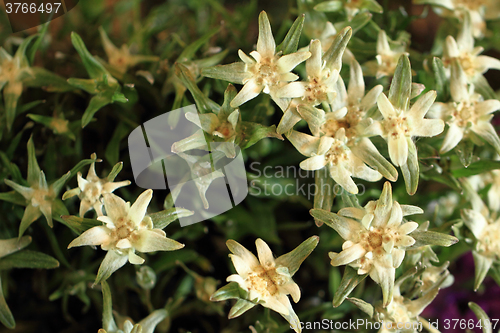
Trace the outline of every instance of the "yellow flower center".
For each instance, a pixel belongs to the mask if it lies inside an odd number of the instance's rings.
[[[370,230],[365,231],[361,232],[360,237],[360,243],[367,252],[371,252],[377,256],[384,255],[386,252],[382,245],[393,240],[396,245],[401,239],[401,235],[398,229],[390,228],[370,228]]]
[[[335,139],[331,146],[329,150],[326,152],[325,157],[326,160],[336,166],[339,162],[344,161],[348,159],[348,156],[345,144],[342,141]]]
[[[50,125],[54,130],[57,134],[61,134],[65,133],[69,131],[68,126],[68,120],[58,118],[54,118],[51,122]]]
[[[254,77],[258,85],[267,86],[276,86],[279,82],[279,72],[276,63],[275,63],[277,59],[274,55],[273,57],[262,57],[259,62],[251,66],[250,72],[254,74]]]
[[[474,124],[478,121],[478,116],[475,110],[475,102],[460,102],[458,103],[454,103],[455,108],[452,112],[453,120],[456,125],[463,128],[467,127],[470,122]]]
[[[234,134],[234,130],[232,125],[230,122],[226,121],[224,121],[217,127],[213,133],[213,135],[226,139],[230,137]]]
[[[358,137],[358,133],[356,127],[362,119],[364,115],[364,111],[360,110],[358,106],[349,106],[346,116],[340,119],[329,119],[322,125],[320,129],[325,135],[330,137],[334,137],[337,131],[341,128],[345,128],[345,135],[348,141],[348,142]]]
[[[33,195],[31,199],[31,202],[32,206],[36,207],[46,205],[52,205],[47,201],[49,200],[46,200],[50,195],[49,191],[44,189],[36,189],[33,193]]]
[[[3,62],[0,72],[0,79],[3,81],[7,81],[11,82],[12,81],[16,81],[16,78],[18,73],[18,69],[15,65],[13,61],[11,61],[7,60]]]
[[[377,56],[378,68],[378,72],[379,74],[392,75],[395,71],[395,69],[397,65],[400,54],[380,54]]]
[[[382,124],[387,136],[391,136],[395,139],[399,138],[401,134],[409,138],[411,136],[411,132],[408,124],[407,117],[403,116],[398,116],[396,117],[389,117],[382,122]]]
[[[102,193],[102,185],[100,181],[95,181],[97,182],[89,182],[85,187],[84,191],[82,191],[82,200],[85,200],[89,201],[92,205],[96,203],[99,199]]]
[[[256,292],[263,298],[276,295],[279,291],[278,287],[287,283],[289,279],[285,276],[276,272],[276,267],[273,265],[269,265],[267,268],[260,266],[256,268],[253,272],[249,274],[245,281],[248,289]]]

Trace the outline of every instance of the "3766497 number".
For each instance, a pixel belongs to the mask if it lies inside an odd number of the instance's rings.
[[[37,3],[6,3],[6,11],[8,14],[13,13],[38,13],[36,12],[43,13],[52,13],[53,11],[57,14],[62,3],[43,3],[39,5],[39,7]]]
[[[468,320],[464,319],[444,319],[444,329],[463,329],[469,328],[467,329],[472,329],[476,327],[479,328],[483,328],[483,327],[491,329],[495,329],[500,319],[482,320],[478,320],[476,321],[472,319]]]

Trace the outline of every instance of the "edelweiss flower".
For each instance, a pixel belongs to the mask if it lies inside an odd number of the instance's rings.
[[[449,127],[442,146],[440,152],[445,153],[456,147],[458,143],[465,138],[469,138],[481,145],[481,140],[477,140],[474,135],[475,133],[493,146],[498,153],[500,153],[500,140],[496,131],[490,122],[494,112],[500,109],[500,101],[491,99],[484,101],[481,95],[474,93],[474,85],[468,85],[466,76],[460,65],[455,61],[452,65],[451,79],[450,83],[453,102],[447,103],[435,103],[432,107],[430,114],[433,117],[443,119]]]
[[[320,40],[312,40],[309,49],[311,56],[306,62],[307,82],[293,82],[286,85],[277,92],[278,97],[285,96],[294,98],[286,109],[276,131],[281,134],[289,131],[303,116],[310,113],[321,115],[322,111],[313,107],[324,102],[331,103],[336,95],[334,88],[339,75],[340,68],[334,68],[338,66],[332,66],[326,67],[327,63],[323,58],[323,53]],[[331,65],[341,65],[341,61],[336,61]],[[337,56],[341,59],[343,51]],[[350,32],[346,38],[350,39]],[[312,130],[314,129],[314,124],[311,124]]]
[[[336,12],[343,8],[346,12],[348,21],[351,21],[358,13],[362,13],[367,11],[379,13],[383,13],[383,8],[374,0],[345,0],[341,1],[325,1],[318,4],[314,8],[315,10],[325,12]]]
[[[76,188],[65,192],[62,199],[65,200],[77,194],[81,200],[79,214],[82,218],[86,212],[93,208],[94,208],[98,216],[103,215],[102,209],[103,203],[100,201],[104,193],[111,193],[118,188],[129,185],[130,181],[113,182],[113,181],[117,174],[121,169],[123,163],[119,162],[108,176],[107,178],[99,178],[95,171],[95,162],[92,162],[87,175],[87,179],[83,179],[81,172],[77,173],[78,187]],[[91,155],[91,159],[96,160],[96,155],[95,153]]]
[[[374,107],[377,99],[383,89],[382,85],[378,85],[373,88],[365,95],[365,86],[361,67],[357,61],[353,59],[351,63],[350,72],[350,79],[347,91],[343,79],[339,78],[336,86],[337,96],[330,105],[332,112],[321,113],[319,122],[320,126],[317,131],[322,135],[334,137],[339,129],[344,128],[347,140],[347,145],[351,150],[353,154],[359,158],[365,163],[377,170],[386,178],[393,181],[397,180],[397,172],[393,166],[380,154],[375,146],[367,137],[366,128],[372,124],[372,119],[367,116],[368,111]],[[304,117],[307,122],[313,123],[308,117]]]
[[[386,181],[379,200],[370,202],[363,208],[350,207],[341,209],[337,214],[317,209],[311,210],[312,216],[322,221],[337,231],[345,241],[342,246],[343,251],[339,253],[330,252],[331,264],[335,266],[348,265],[358,269],[358,275],[369,274],[372,279],[381,286],[383,294],[383,306],[386,307],[392,300],[394,287],[395,271],[401,264],[404,258],[406,249],[415,243],[415,239],[408,235],[418,227],[417,222],[407,222],[403,220],[404,216],[423,213],[421,209],[415,206],[401,205],[396,201],[392,201],[392,191],[390,183]]]
[[[389,98],[383,93],[378,96],[377,103],[378,107],[384,119],[380,121],[375,121],[368,131],[370,131],[375,135],[380,135],[387,141],[391,160],[396,166],[403,166],[407,163],[409,152],[417,152],[412,137],[431,137],[440,134],[444,128],[444,122],[439,119],[423,119],[432,105],[436,97],[436,91],[430,91],[421,97],[409,108],[411,80],[411,70],[409,61],[406,56],[402,56],[398,65],[404,73],[400,74],[405,77],[407,88],[405,91],[395,91],[400,89],[398,80],[394,79],[392,82]]]
[[[446,67],[452,64],[453,60],[457,59],[469,80],[475,80],[484,73],[490,69],[495,69],[500,70],[500,60],[489,56],[479,55],[483,52],[484,48],[479,46],[474,48],[474,39],[470,20],[470,16],[466,13],[463,24],[456,40],[451,36],[447,36],[443,56],[443,62]]]
[[[184,139],[178,141],[173,144],[171,149],[173,153],[178,153],[187,151],[193,149],[208,149],[207,142],[204,132],[210,134],[216,144],[211,149],[216,149],[224,152],[228,158],[234,158],[236,154],[235,148],[236,144],[235,142],[238,132],[237,130],[240,122],[240,114],[238,109],[232,108],[229,104],[236,94],[236,89],[230,84],[226,90],[224,99],[224,103],[216,113],[208,113],[186,112],[185,115],[186,119],[202,129],[197,131],[190,136]]]
[[[33,36],[25,39],[21,44],[13,57],[9,55],[3,47],[0,47],[0,90],[3,90],[3,95],[5,108],[6,122],[7,128],[10,130],[16,114],[17,103],[23,89],[23,79],[33,76],[29,64],[28,60],[25,55],[26,49],[31,40],[36,36],[34,34]]]
[[[446,268],[442,270],[436,275],[434,271],[439,267],[429,266],[422,273],[422,278],[431,274],[436,280],[431,283],[426,289],[420,289],[419,298],[407,297],[401,293],[401,284],[410,277],[404,276],[396,281],[394,291],[394,299],[386,308],[380,307],[375,307],[375,318],[384,323],[378,333],[388,333],[392,332],[405,333],[418,333],[426,320],[419,316],[427,306],[432,302],[439,292],[440,288],[446,288],[445,282],[450,275]]]
[[[410,54],[406,51],[406,47],[405,43],[399,42],[399,45],[391,47],[388,40],[386,32],[381,29],[378,35],[376,51],[377,51],[376,62],[372,61],[367,62],[366,65],[371,75],[375,75],[377,79],[386,76],[392,76],[394,73],[399,60],[402,55],[408,56]]]
[[[262,92],[269,94],[279,107],[283,110],[287,109],[289,103],[288,99],[276,97],[277,90],[287,83],[299,79],[297,75],[290,72],[296,66],[310,57],[311,52],[297,52],[285,55],[280,52],[276,52],[276,44],[272,32],[269,20],[266,13],[262,11],[259,16],[259,34],[257,44],[257,50],[251,52],[249,56],[239,49],[238,53],[243,63],[238,63],[210,68],[202,71],[202,75],[214,78],[226,80],[235,83],[244,84],[244,86],[231,102],[231,107],[237,107],[246,102],[256,97]]]
[[[100,27],[99,30],[101,37],[102,43],[106,54],[108,58],[109,65],[115,70],[119,72],[120,74],[124,74],[129,68],[134,66],[142,62],[152,62],[159,61],[160,58],[156,56],[136,55],[132,55],[130,52],[131,48],[125,44],[122,45],[121,48],[117,48],[110,40],[102,27]]]
[[[24,186],[7,179],[4,180],[6,184],[22,195],[26,201],[26,207],[19,228],[19,237],[21,237],[27,228],[43,214],[46,219],[49,226],[53,227],[52,213],[53,209],[53,205],[57,199],[58,194],[66,181],[70,176],[70,172],[64,175],[49,186],[44,173],[40,168],[36,159],[35,148],[31,136],[27,144],[28,156],[28,163],[27,182],[29,186]]]
[[[472,252],[475,264],[475,285],[474,289],[477,290],[483,281],[492,265],[500,260],[500,216],[497,216],[497,212],[490,211],[475,191],[474,192],[466,180],[462,180],[463,187],[472,205],[472,209],[463,209],[461,212],[462,219],[465,224],[471,231],[475,239],[474,248]]]
[[[368,167],[361,159],[354,155],[348,146],[344,128],[340,128],[333,137],[328,136],[316,137],[295,131],[290,134],[288,138],[298,151],[309,158],[300,163],[300,167],[305,170],[319,170],[326,166],[328,168],[330,176],[349,193],[358,194],[358,188],[350,176],[371,181],[378,181],[383,177],[379,172]]]
[[[438,7],[432,7],[436,13],[442,16],[450,16],[458,18],[462,18],[464,16],[470,15],[472,23],[472,29],[474,37],[478,38],[484,35],[486,28],[486,20],[492,20],[500,18],[500,7],[497,0],[471,0],[473,1],[465,0],[414,0],[414,4],[430,4]]]
[[[232,254],[229,255],[237,272],[227,278],[227,282],[236,282],[247,294],[246,300],[241,298],[235,306],[240,302],[245,303],[245,311],[251,308],[258,303],[281,314],[296,332],[301,333],[300,322],[292,307],[287,295],[291,295],[295,303],[299,301],[301,294],[299,286],[291,279],[307,256],[312,252],[319,242],[319,237],[313,236],[308,239],[291,252],[275,259],[268,245],[261,239],[256,240],[258,258],[239,243],[230,239],[226,243]],[[221,293],[217,292],[210,299],[215,300],[224,300],[232,297],[226,292]],[[230,316],[231,319],[239,315],[244,311],[236,315]]]
[[[112,273],[124,265],[128,261],[133,264],[142,264],[145,260],[137,255],[135,251],[146,253],[156,251],[169,251],[179,249],[184,247],[184,245],[174,240],[167,238],[163,230],[154,228],[151,218],[145,215],[148,205],[152,198],[153,190],[146,190],[140,195],[132,206],[116,195],[109,193],[104,193],[103,198],[106,215],[96,218],[105,225],[93,227],[84,232],[69,244],[68,248],[87,245],[100,245],[102,249],[108,251],[99,269],[95,284],[108,278]]]

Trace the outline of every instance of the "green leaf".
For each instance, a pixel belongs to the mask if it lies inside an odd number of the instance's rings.
[[[87,79],[69,78],[67,81],[70,85],[83,90],[91,94],[96,94],[100,91],[98,89],[98,83],[100,82],[96,79]]]
[[[244,298],[248,295],[247,294],[236,282],[231,282],[226,285],[218,289],[210,298],[211,301],[224,301],[230,299],[237,299]]]
[[[201,73],[203,76],[215,79],[227,81],[231,83],[239,84],[243,84],[243,81],[252,75],[246,72],[246,64],[243,62],[236,62],[231,64],[214,66],[202,69]]]
[[[303,14],[297,18],[288,32],[281,44],[276,47],[276,53],[282,51],[284,56],[291,53],[297,52],[299,42],[304,24],[305,18],[305,14]]]
[[[332,69],[336,69],[340,71],[342,64],[342,57],[349,41],[352,35],[352,31],[351,27],[346,27],[340,31],[336,36],[329,49],[325,53],[322,60],[326,61],[326,67]]]
[[[30,244],[32,240],[33,239],[29,236],[24,236],[20,238],[20,239],[16,237],[16,238],[0,240],[0,258],[4,257],[20,250],[24,248]]]
[[[363,281],[369,274],[358,275],[356,270],[350,266],[346,266],[343,277],[341,283],[339,287],[335,293],[333,300],[333,307],[339,307],[357,285]]]
[[[321,209],[327,211],[331,211],[332,204],[335,198],[334,187],[336,184],[334,180],[330,176],[327,168],[323,168],[315,171],[315,183],[316,187],[320,191],[317,193],[315,193],[314,200],[314,208]],[[323,222],[315,218],[315,223],[319,228],[323,223]]]
[[[407,138],[408,142],[408,154],[407,163],[401,166],[401,170],[404,178],[407,192],[410,195],[414,195],[417,191],[419,180],[419,165],[416,147],[411,138]]]
[[[255,306],[256,304],[249,301],[243,299],[239,299],[231,309],[229,313],[228,318],[231,319],[238,317]]]
[[[215,103],[208,98],[198,87],[196,83],[194,78],[188,68],[178,62],[175,66],[175,74],[182,82],[191,93],[195,101],[199,113],[207,113],[213,110],[219,110],[220,106]]]
[[[447,234],[431,231],[423,231],[417,229],[408,235],[415,239],[416,243],[412,247],[416,248],[421,246],[428,245],[435,245],[447,247],[457,243],[458,239],[455,237]]]
[[[63,220],[65,222],[80,234],[89,229],[93,227],[102,225],[102,222],[98,220],[86,218],[84,218],[76,216],[62,215],[61,217]]]
[[[282,265],[288,268],[290,275],[293,276],[298,270],[303,261],[309,256],[311,252],[315,249],[319,242],[319,236],[311,236],[290,252],[277,258],[275,262],[279,265]]]
[[[107,146],[104,154],[105,158],[109,163],[114,164],[118,163],[120,154],[120,144],[123,139],[130,133],[130,126],[126,124],[126,123],[122,121],[116,127],[112,137],[109,142]]]
[[[500,161],[496,161],[484,159],[473,163],[468,166],[469,167],[451,170],[452,175],[457,178],[468,177],[481,174],[487,172],[498,169],[500,169]]]
[[[155,229],[163,229],[173,222],[180,218],[190,216],[194,214],[194,212],[183,208],[172,208],[155,213],[149,214],[152,220]]]
[[[42,25],[42,28],[38,34],[36,39],[32,46],[29,50],[26,55],[31,65],[33,65],[35,56],[38,49],[41,44],[47,33],[50,22],[55,12],[52,12],[50,16],[49,17],[49,21],[46,23]]]
[[[113,182],[116,177],[121,170],[122,170],[123,166],[123,162],[119,162],[115,164],[113,168],[109,174],[106,179],[107,179],[108,182]]]
[[[411,69],[411,65],[409,59],[407,55],[402,55],[399,59],[390,88],[389,95],[388,97],[392,105],[396,108],[402,110],[408,110],[410,101],[411,91],[412,76]]]
[[[177,59],[178,62],[182,62],[193,59],[197,50],[204,45],[206,45],[210,38],[220,31],[220,28],[214,28],[209,31],[204,35],[200,38],[186,47],[184,49]]]
[[[449,95],[449,86],[444,65],[441,59],[437,57],[434,57],[432,63],[432,67],[434,74],[436,82],[436,90],[440,96],[443,100],[447,100]]]
[[[325,1],[320,3],[315,6],[314,5],[314,10],[324,12],[336,12],[342,9],[343,5],[342,1],[338,1],[333,0],[335,1]]]
[[[103,107],[111,103],[113,103],[113,99],[112,101],[113,95],[107,94],[99,94],[92,97],[87,108],[86,109],[82,117],[82,128],[83,128],[89,124],[92,119],[93,115]]]
[[[105,75],[110,75],[106,70],[102,64],[93,57],[87,49],[82,39],[76,32],[71,32],[71,40],[73,45],[77,51],[81,58],[84,66],[88,73],[91,78],[100,80]]]
[[[14,318],[7,304],[4,296],[3,291],[1,280],[1,275],[0,277],[0,322],[8,328],[10,329],[14,329],[16,325]]]
[[[479,288],[491,267],[493,262],[493,260],[484,256],[473,250],[472,252],[475,266],[475,272],[474,291],[477,291]]]
[[[41,87],[45,90],[49,92],[66,92],[71,91],[76,89],[67,80],[52,72],[44,68],[40,67],[33,67],[29,69],[33,75],[23,80],[23,84],[29,87]]]
[[[277,138],[284,141],[283,137],[276,132],[276,126],[274,125],[268,127],[257,123],[249,122],[241,122],[237,135],[235,143],[238,144],[241,149],[246,149],[253,145],[259,141],[264,138],[269,137]]]
[[[373,318],[374,312],[374,307],[370,304],[366,302],[361,299],[355,298],[347,298],[348,301],[352,303],[362,311],[367,314],[370,318]]]
[[[469,308],[473,311],[479,321],[477,321],[483,325],[481,325],[482,331],[484,333],[492,333],[492,327],[490,319],[486,313],[484,312],[480,306],[473,302],[469,302],[468,304]]]
[[[115,322],[113,317],[112,302],[112,298],[111,291],[107,282],[102,280],[101,284],[103,297],[103,318],[102,316],[103,328],[108,332],[114,332],[118,330]]]
[[[27,203],[25,198],[19,193],[15,191],[9,191],[11,192],[0,193],[0,200],[6,201],[17,205],[26,206]]]
[[[78,171],[80,171],[83,167],[92,163],[96,162],[96,159],[85,159],[81,161],[75,166],[70,170],[71,175],[77,175]]]
[[[54,258],[46,254],[40,252],[28,250],[25,249],[14,253],[0,259],[0,270],[15,268],[22,268],[45,269],[50,269],[59,267],[59,262]]]

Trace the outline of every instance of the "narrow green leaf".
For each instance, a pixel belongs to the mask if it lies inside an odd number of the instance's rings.
[[[66,92],[70,91],[75,90],[74,86],[65,79],[58,75],[44,68],[40,67],[33,67],[29,69],[32,75],[23,80],[23,84],[28,87],[41,87],[45,90],[49,92]]]
[[[175,66],[175,74],[182,82],[191,93],[195,101],[197,108],[200,113],[206,113],[210,112],[215,109],[217,110],[220,109],[220,106],[216,105],[216,103],[210,100],[199,88],[196,83],[194,78],[188,68],[178,62]]]
[[[16,252],[0,259],[0,270],[15,268],[52,269],[59,267],[59,262],[54,258],[46,254],[40,252],[28,250],[25,249],[18,252]]]
[[[71,32],[71,40],[73,45],[79,54],[82,60],[84,66],[88,73],[91,78],[96,79],[101,79],[105,75],[110,75],[106,70],[102,64],[93,57],[87,49],[82,39],[76,32]]]
[[[342,57],[344,53],[348,43],[352,35],[352,29],[348,26],[340,31],[336,36],[329,49],[325,53],[322,60],[326,61],[326,67],[332,69],[336,69],[340,71],[342,64]]]
[[[226,285],[218,289],[210,298],[211,301],[224,301],[230,299],[236,299],[245,298],[247,293],[235,282],[231,282]]]
[[[361,299],[355,298],[347,298],[347,300],[354,304],[357,307],[362,311],[367,314],[370,318],[373,318],[374,312],[374,307],[370,304],[366,302]]]
[[[107,177],[107,181],[112,182],[113,182],[116,177],[121,170],[122,170],[123,166],[123,162],[120,162],[116,163],[111,171]]]
[[[473,302],[469,302],[468,305],[469,307],[474,313],[479,320],[478,323],[481,323],[482,332],[485,333],[492,333],[492,324],[489,317],[488,316],[480,306]]]
[[[311,252],[315,249],[319,242],[319,236],[311,236],[303,242],[297,247],[289,253],[283,255],[276,259],[276,263],[283,266],[288,267],[289,272],[292,277],[298,270],[303,261],[309,256]]]
[[[228,318],[231,319],[238,317],[255,306],[256,304],[249,301],[243,299],[239,299],[231,309],[229,313]]]
[[[114,332],[118,330],[115,322],[113,317],[112,302],[112,297],[110,287],[106,281],[101,281],[101,285],[103,297],[103,316],[102,320],[103,324],[103,328],[108,332]]]
[[[408,142],[408,156],[407,163],[401,166],[401,170],[404,178],[407,192],[410,195],[414,195],[417,191],[419,179],[419,165],[416,147],[411,138],[407,138]]]
[[[16,325],[14,318],[7,304],[4,296],[3,291],[1,280],[1,276],[0,278],[0,322],[8,328],[10,329],[14,329]]]
[[[413,246],[414,248],[426,245],[436,245],[441,246],[448,247],[458,242],[458,239],[455,237],[447,234],[431,231],[423,231],[418,229],[409,234],[409,235],[414,238],[416,242]]]
[[[468,166],[469,167],[451,170],[452,175],[457,178],[468,177],[481,174],[487,172],[498,169],[500,169],[500,161],[494,161],[484,159],[473,163]]]
[[[76,216],[62,215],[61,217],[63,220],[65,222],[75,230],[79,233],[82,233],[87,230],[93,227],[102,225],[102,222],[99,221],[94,219],[84,218]]]
[[[472,252],[475,266],[475,272],[474,291],[478,290],[491,267],[493,262],[493,260],[484,256],[473,250]]]
[[[24,236],[20,238],[20,239],[16,237],[16,238],[0,240],[0,258],[4,257],[20,250],[24,248],[30,244],[32,240],[33,239],[29,236]]]
[[[276,126],[274,125],[268,127],[257,123],[249,122],[241,122],[240,128],[235,142],[242,149],[246,149],[253,145],[262,139],[268,137],[276,138],[284,141],[283,137],[276,132]]]
[[[86,109],[82,117],[82,128],[83,128],[89,124],[92,119],[93,115],[103,107],[113,102],[112,100],[112,96],[108,94],[99,94],[92,97],[87,108]]]
[[[446,101],[449,95],[449,87],[448,80],[444,66],[444,65],[441,59],[437,57],[434,57],[432,62],[432,66],[436,82],[436,90],[440,96],[441,97]]]
[[[327,168],[322,168],[322,169],[315,171],[315,184],[317,189],[320,191],[314,195],[314,203],[313,207],[319,209],[327,211],[331,211],[332,204],[335,198],[334,186],[336,185],[335,181],[331,177]],[[315,223],[319,228],[323,223],[323,222],[315,218]]]
[[[197,50],[204,45],[206,45],[210,38],[220,31],[220,28],[214,28],[209,31],[204,35],[200,38],[186,47],[184,49],[179,56],[177,60],[177,61],[182,62],[193,59]]]
[[[320,3],[315,6],[314,5],[314,10],[324,12],[336,12],[342,9],[343,5],[342,1],[334,0],[332,1],[325,1]]]
[[[163,229],[173,222],[180,218],[190,216],[194,214],[194,212],[183,208],[172,208],[155,213],[149,214],[153,222],[154,228],[159,229]]]
[[[358,275],[356,270],[350,266],[346,266],[343,277],[341,283],[339,287],[335,293],[333,300],[333,307],[337,307],[341,305],[346,298],[347,298],[354,288],[366,278],[369,274]]]
[[[411,92],[412,75],[411,70],[411,65],[409,59],[407,55],[402,55],[399,59],[391,84],[388,98],[394,107],[401,110],[407,110],[409,107]]]
[[[297,51],[299,42],[304,24],[305,18],[305,14],[301,14],[295,21],[285,37],[282,43],[276,47],[276,52],[282,51],[284,55],[296,52]]]

